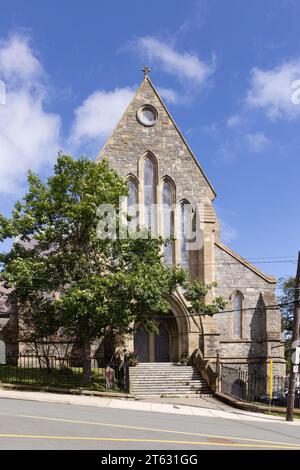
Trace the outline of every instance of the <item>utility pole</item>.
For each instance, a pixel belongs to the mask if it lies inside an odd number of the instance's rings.
[[[286,421],[293,421],[293,417],[295,397],[295,390],[297,377],[298,373],[299,363],[299,352],[300,348],[299,339],[300,317],[300,251],[298,254],[298,262],[296,279],[295,298],[294,317],[293,322],[292,345],[292,369],[290,374],[287,407]]]

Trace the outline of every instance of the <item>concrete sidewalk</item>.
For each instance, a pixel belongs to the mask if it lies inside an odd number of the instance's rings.
[[[139,399],[139,401],[155,403],[166,404],[195,407],[200,408],[215,410],[228,411],[226,412],[239,411],[232,407],[211,396],[187,397],[167,397],[163,398],[150,396],[152,397]]]
[[[168,413],[195,416],[212,417],[231,420],[268,422],[281,423],[285,423],[284,417],[274,416],[238,410],[230,407],[213,398],[199,398],[194,399],[188,398],[151,398],[146,401],[140,400],[108,398],[59,394],[43,392],[33,392],[9,390],[0,389],[0,398],[55,403],[62,403],[83,406],[87,406],[107,408],[132,410],[148,412]],[[296,420],[292,423],[286,423],[288,425],[300,425],[300,420]]]

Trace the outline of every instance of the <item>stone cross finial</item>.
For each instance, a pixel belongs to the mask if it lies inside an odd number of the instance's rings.
[[[144,73],[144,78],[148,77],[149,74],[151,70],[150,69],[148,66],[145,66],[142,70]]]

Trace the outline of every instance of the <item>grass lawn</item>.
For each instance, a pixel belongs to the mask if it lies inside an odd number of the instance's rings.
[[[45,368],[24,368],[7,365],[0,365],[0,382],[5,383],[23,385],[27,385],[48,386],[60,388],[73,388],[77,389],[82,388],[99,391],[103,391],[106,389],[105,374],[105,370],[101,368],[92,369],[92,380],[87,384],[83,384],[82,379],[82,368],[80,367],[63,369],[64,370],[52,369],[49,371]]]
[[[276,416],[285,417],[286,415],[286,411],[277,410],[275,405],[271,405],[269,410],[267,411],[263,411],[264,414],[272,415]],[[299,408],[295,408],[294,420],[295,419],[300,419],[299,410]],[[254,404],[259,406],[262,407],[269,406],[269,405],[261,403],[262,402],[253,402]]]
[[[282,417],[286,417],[286,412],[279,412],[275,410],[274,411],[264,412],[264,414],[272,415]],[[295,413],[294,415],[294,419],[300,419],[300,415]]]

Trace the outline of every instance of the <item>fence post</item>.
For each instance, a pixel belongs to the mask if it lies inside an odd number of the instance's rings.
[[[124,391],[129,392],[129,369],[128,364],[126,359],[123,366],[124,378],[123,383]]]
[[[273,395],[273,361],[274,360],[270,359],[269,370],[269,390],[270,404],[272,403]]]
[[[216,392],[222,391],[221,390],[221,365],[220,356],[220,352],[217,348],[216,353],[216,381],[215,386]]]

